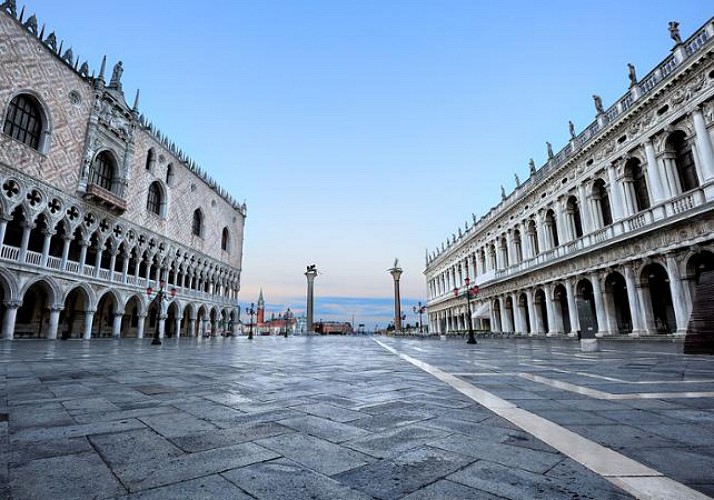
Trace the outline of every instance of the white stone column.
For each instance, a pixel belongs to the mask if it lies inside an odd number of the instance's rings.
[[[624,265],[624,274],[626,283],[629,306],[633,329],[630,335],[634,337],[640,336],[644,331],[644,322],[641,313],[637,291],[634,271],[630,265]]]
[[[647,162],[646,169],[648,181],[648,186],[652,195],[652,204],[657,205],[666,199],[666,187],[663,182],[660,172],[660,166],[658,163],[653,144],[650,138],[644,144],[645,153]]]
[[[556,217],[555,219],[560,245],[566,244],[574,239],[574,231],[571,235],[570,226],[567,221],[566,200],[564,197],[559,199],[556,204]]]
[[[515,330],[511,314],[509,314],[506,305],[506,300],[505,296],[499,299],[501,304],[502,315],[504,327],[504,332],[514,332]]]
[[[49,322],[48,324],[47,339],[56,340],[58,331],[61,308],[52,307],[50,310]]]
[[[122,267],[122,276],[121,281],[125,284],[128,280],[128,272],[130,256],[130,252],[129,251],[125,251],[122,255],[123,256]]]
[[[25,263],[26,259],[29,241],[31,230],[35,227],[34,224],[26,220],[22,225],[23,231],[18,259],[20,262]]]
[[[593,231],[594,226],[592,220],[591,211],[591,207],[589,203],[589,197],[586,193],[585,185],[580,183],[577,187],[578,195],[578,206],[581,216],[581,221],[583,229],[583,233],[587,234]]]
[[[535,222],[537,241],[540,252],[546,252],[549,248],[546,244],[545,226],[544,226],[542,213],[540,211],[535,214]]]
[[[565,285],[566,290],[569,314],[571,326],[571,334],[576,334],[574,333],[580,330],[579,315],[578,317],[577,306],[575,296],[575,285],[574,280],[571,278],[566,280]]]
[[[652,334],[656,333],[656,324],[655,326],[650,290],[641,283],[636,281],[636,289],[638,297],[642,320],[644,325],[645,333]]]
[[[110,253],[110,268],[109,279],[110,281],[114,281],[115,272],[116,260],[118,252],[118,249],[115,249],[113,247]]]
[[[165,335],[165,324],[166,318],[165,313],[161,312],[158,319],[159,339],[163,339]]]
[[[686,303],[682,282],[679,270],[678,263],[673,254],[669,253],[666,256],[667,271],[670,282],[670,291],[672,298],[676,319],[676,335],[682,335],[686,334],[689,320],[690,310],[690,304]]]
[[[672,153],[665,152],[660,156],[667,181],[667,197],[670,198],[674,197],[682,193],[681,185],[679,181],[679,177],[676,171],[676,164]]]
[[[518,303],[518,298],[516,293],[512,293],[511,298],[513,315],[514,319],[514,330],[516,334],[522,334],[526,333],[525,331],[523,318],[521,309]]]
[[[189,320],[188,326],[189,336],[193,337],[197,336],[196,327],[196,318],[194,317],[190,317]]]
[[[518,255],[517,257],[516,252],[514,238],[514,228],[511,229],[506,232],[508,260],[509,266],[513,266],[515,264],[519,262]]]
[[[562,325],[559,329],[556,320],[555,309],[552,296],[553,294],[553,286],[551,282],[544,285],[544,289],[546,305],[546,311],[548,327],[547,336],[556,336],[562,333]]]
[[[174,327],[176,332],[176,336],[177,338],[181,338],[181,328],[182,318],[178,317],[176,317]],[[238,325],[233,325],[233,330],[229,332],[234,335],[235,335],[235,330],[237,326]]]
[[[101,244],[98,244],[98,250],[96,256],[95,266],[93,271],[93,275],[94,277],[98,277],[101,264],[102,256],[103,258],[104,244],[99,243]]]
[[[96,312],[95,310],[85,310],[84,326],[83,339],[87,340],[91,339],[93,320],[94,316]]]
[[[123,317],[123,313],[114,313],[113,317],[112,332],[112,337],[118,339],[121,335],[121,326]]]
[[[18,309],[21,305],[21,301],[14,301],[6,301],[4,304],[6,308],[2,324],[2,338],[9,340],[13,339],[16,320],[16,316]]]
[[[714,153],[701,108],[696,108],[692,113],[695,131],[697,148],[700,160],[700,170],[703,180],[702,184],[714,179]]]
[[[610,188],[610,196],[613,221],[617,221],[623,219],[625,214],[624,205],[622,201],[622,194],[620,184],[617,179],[616,165],[612,164],[607,167],[607,171]]]
[[[4,239],[6,231],[8,221],[9,220],[5,218],[9,216],[7,215],[2,215],[4,216],[0,216],[0,248],[1,250],[4,245]]]
[[[538,331],[534,300],[533,293],[532,289],[528,289],[524,291],[526,295],[527,306],[530,325],[530,335],[536,335],[539,333]]]
[[[63,242],[63,246],[60,267],[60,269],[64,271],[66,268],[68,260],[68,256],[72,239],[71,235],[62,235]]]
[[[596,312],[596,317],[598,325],[598,333],[602,335],[607,335],[607,317],[605,313],[605,307],[603,302],[603,298],[599,272],[595,272],[590,275]]]
[[[50,245],[52,236],[55,234],[55,231],[47,230],[43,230],[42,234],[44,235],[43,245],[42,249],[40,267],[46,267],[47,265],[49,254]]]
[[[138,315],[137,318],[137,338],[142,339],[144,338],[145,334],[145,322],[146,316],[145,314],[143,315]]]

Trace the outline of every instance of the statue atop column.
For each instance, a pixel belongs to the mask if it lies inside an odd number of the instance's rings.
[[[600,96],[598,95],[594,95],[592,96],[595,106],[597,114],[604,113],[604,110],[602,100]]]
[[[630,63],[627,64],[628,68],[628,76],[630,81],[630,85],[629,88],[633,88],[637,83],[636,71],[634,65]]]
[[[670,37],[674,40],[675,44],[678,44],[683,43],[682,42],[679,30],[679,23],[675,21],[671,21],[668,28],[670,33]]]
[[[108,87],[118,88],[117,89],[121,90],[121,79],[123,72],[123,68],[122,61],[119,61],[114,67],[112,73],[111,79]]]

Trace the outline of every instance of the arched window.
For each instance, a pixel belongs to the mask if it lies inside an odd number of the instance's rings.
[[[604,180],[598,178],[593,184],[593,198],[596,204],[599,208],[598,214],[599,216],[600,227],[604,227],[612,224],[612,215],[610,206],[609,197]]]
[[[667,139],[667,148],[673,152],[676,169],[682,191],[683,193],[699,186],[699,180],[697,174],[691,147],[686,138],[684,132],[680,131],[676,131]]]
[[[569,221],[572,234],[577,238],[582,237],[583,233],[581,216],[577,199],[575,196],[572,196],[567,199],[566,208],[567,216]]]
[[[200,209],[196,209],[193,214],[192,231],[193,235],[200,236],[202,235],[203,216]]]
[[[115,167],[115,163],[111,153],[105,150],[99,153],[95,158],[92,165],[91,182],[109,191],[112,191]]]
[[[29,95],[25,94],[21,94],[12,99],[9,105],[3,128],[3,132],[10,137],[23,143],[36,150],[40,149],[43,127],[42,111],[40,106],[36,99]]]
[[[533,253],[532,257],[539,255],[540,251],[539,247],[537,231],[535,221],[530,220],[528,224],[528,228],[527,230],[529,242]]]
[[[513,235],[514,254],[515,263],[520,263],[523,259],[523,253],[521,235],[520,231],[517,229],[515,229]]]
[[[501,237],[500,242],[499,248],[501,257],[501,268],[505,268],[509,267],[510,263],[509,264],[508,246],[507,242],[506,237]]]
[[[170,164],[167,166],[166,179],[166,183],[170,188],[173,184],[173,179],[174,175],[173,170],[173,166],[174,165]]]
[[[546,213],[545,222],[546,227],[549,235],[552,248],[559,246],[559,238],[555,216],[554,211],[551,209]]]
[[[161,207],[162,201],[161,190],[160,186],[158,182],[153,182],[149,187],[147,198],[147,209],[151,212],[160,215],[161,213]]]
[[[150,171],[153,169],[155,162],[155,152],[153,148],[150,148],[147,154],[146,160],[145,169]]]
[[[222,250],[227,251],[229,250],[229,232],[227,227],[224,227],[222,232],[221,247]]]
[[[630,189],[630,194],[634,203],[634,208],[637,213],[650,207],[650,203],[645,174],[639,159],[633,158],[627,161],[625,168],[625,177]]]

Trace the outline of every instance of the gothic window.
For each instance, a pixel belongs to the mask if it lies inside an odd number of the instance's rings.
[[[224,227],[222,233],[221,246],[222,250],[227,251],[229,250],[229,232],[227,227]]]
[[[166,183],[170,188],[173,184],[174,173],[173,170],[173,166],[174,165],[170,164],[167,167],[166,179]]]
[[[687,141],[684,132],[678,130],[670,136],[667,142],[668,148],[674,152],[674,158],[677,173],[683,193],[699,186],[699,182],[697,174],[691,147]]]
[[[650,207],[650,203],[645,175],[639,159],[632,158],[628,161],[625,167],[625,178],[630,182],[631,188],[631,195],[633,196],[635,207],[634,207],[637,212],[644,210]]]
[[[150,148],[147,154],[145,168],[146,170],[151,171],[153,168],[155,164],[155,152],[153,148]]]
[[[192,231],[193,235],[200,236],[202,235],[203,217],[202,213],[201,213],[200,209],[196,209],[193,214]]]
[[[158,182],[153,182],[149,187],[147,199],[147,209],[151,212],[160,215],[161,213],[161,206],[162,202],[161,189]]]
[[[27,145],[36,150],[40,149],[43,127],[42,111],[40,106],[36,99],[26,94],[22,94],[17,96],[10,102],[3,128],[3,132],[7,135]]]
[[[115,163],[111,153],[105,150],[99,153],[95,158],[92,167],[91,182],[108,191],[112,191],[112,186],[114,177]]]
[[[593,185],[593,198],[599,209],[598,213],[599,217],[600,227],[604,227],[612,224],[612,214],[609,200],[609,196],[603,179],[597,179]]]

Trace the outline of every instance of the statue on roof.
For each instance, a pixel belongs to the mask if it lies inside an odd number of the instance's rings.
[[[568,123],[569,127],[569,131],[571,139],[575,139],[576,136],[575,131],[575,127],[572,121],[569,121]]]
[[[476,224],[477,222],[477,218],[475,214],[476,213],[472,213],[472,215],[473,223]]]
[[[12,16],[16,18],[17,16],[16,4],[15,0],[6,0],[0,7],[0,9],[9,12]]]
[[[45,44],[54,51],[58,50],[57,49],[57,41],[55,32],[54,31],[49,34],[45,40]]]
[[[122,61],[118,61],[118,62],[114,67],[112,72],[112,76],[109,85],[114,87],[121,88],[121,79],[123,72],[123,66]]]
[[[536,167],[533,159],[531,158],[529,161],[529,171],[531,175],[535,174],[536,172]]]
[[[503,185],[501,185],[501,196],[502,200],[505,200],[507,196],[506,195],[505,189]]]
[[[630,63],[627,64],[628,68],[628,75],[630,82],[630,88],[633,88],[637,83],[636,71],[634,65]]]
[[[33,13],[23,25],[26,28],[31,32],[36,35],[38,34],[37,18]]]
[[[552,145],[550,142],[546,142],[547,147],[547,151],[548,159],[553,159],[554,157],[553,148],[552,150]]]
[[[675,21],[671,21],[668,28],[670,33],[670,36],[675,43],[676,44],[682,43],[682,42],[679,30],[679,23]]]
[[[514,173],[514,178],[516,186],[516,187],[520,187],[520,179],[517,173],[515,175]]]
[[[79,70],[79,72],[80,76],[87,77],[89,74],[89,67],[87,62],[85,61],[81,66]]]
[[[596,111],[599,115],[599,113],[603,113],[604,111],[602,100],[600,96],[598,95],[593,95],[592,97],[595,105]]]

